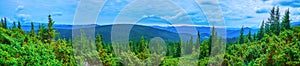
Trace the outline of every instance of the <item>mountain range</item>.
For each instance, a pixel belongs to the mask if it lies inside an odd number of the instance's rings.
[[[152,26],[128,24],[123,24],[105,25],[99,25],[95,24],[85,25],[71,25],[55,24],[54,27],[59,34],[61,38],[65,38],[68,39],[72,38],[72,30],[84,30],[89,29],[95,27],[95,34],[99,34],[103,36],[105,42],[110,42],[111,34],[111,30],[112,26],[125,26],[123,27],[133,26],[130,32],[129,38],[131,39],[129,40],[139,40],[143,35],[145,39],[150,39],[156,37],[160,37],[165,40],[168,41],[178,41],[179,39],[179,34],[183,35],[181,36],[182,40],[189,40],[191,36],[192,37],[194,38],[193,40],[195,41],[197,36],[197,32],[193,32],[191,29],[195,28],[196,30],[200,32],[201,38],[201,40],[208,39],[210,35],[210,32],[211,28],[209,27],[190,26]],[[227,37],[225,38],[236,38],[239,36],[240,32],[240,28],[226,28],[226,33]],[[251,34],[257,33],[259,29],[257,28],[253,28],[245,27],[244,30],[244,35],[247,35],[249,31],[250,30],[251,30]],[[29,23],[22,25],[22,29],[29,32],[31,27]],[[178,33],[175,28],[175,27],[181,29],[185,29],[182,33]],[[41,23],[34,23],[35,24],[36,32],[37,30],[37,29]],[[299,26],[300,24],[300,23],[293,23],[290,25],[295,26]],[[46,25],[48,24],[44,23],[46,27]],[[122,32],[119,33],[122,34]]]

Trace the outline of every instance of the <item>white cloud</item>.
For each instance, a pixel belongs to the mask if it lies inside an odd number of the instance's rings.
[[[50,15],[55,16],[62,16],[63,14],[63,12],[54,12]]]
[[[18,7],[17,5],[16,11],[17,13],[23,10],[24,10],[24,6],[23,5],[19,5]]]
[[[280,3],[284,0],[270,0],[266,1],[258,0],[251,0],[247,1],[243,0],[219,0],[221,5],[227,26],[232,27],[240,27],[244,25],[244,26],[253,27],[259,27],[259,24],[260,26],[262,20],[267,20],[268,17],[269,19],[269,13],[273,6],[279,6],[280,8],[280,12],[282,17],[284,14],[285,10],[289,8],[291,12],[291,16],[291,19],[295,21],[300,21],[300,18],[297,16],[292,14],[296,14],[294,12],[300,11],[299,10],[299,8],[294,8],[290,6],[282,6],[278,3]],[[245,18],[243,17],[248,17],[246,16],[251,16],[254,18]]]
[[[17,14],[16,16],[15,14],[15,19],[21,22],[23,22],[30,21],[31,17],[31,15],[27,14]]]
[[[181,11],[176,14],[177,15],[171,16],[165,16],[161,17],[163,18],[170,21],[173,20],[175,20],[181,18],[188,15],[184,14],[184,11]]]
[[[81,0],[79,4],[78,5],[77,9],[74,16],[74,20],[73,24],[75,25],[80,24],[96,24],[97,18],[99,13],[100,13],[103,6],[106,1],[107,0]]]
[[[115,20],[117,24],[122,23],[136,24],[134,23],[138,21],[138,20],[149,17],[153,17],[153,16],[161,18],[169,21],[170,23],[174,24],[191,24],[192,22],[189,18],[186,12],[178,6],[171,1],[167,0],[136,0],[129,4],[124,8],[121,11],[118,15],[117,17],[116,15],[116,20]],[[160,2],[160,4],[157,4],[157,2]]]

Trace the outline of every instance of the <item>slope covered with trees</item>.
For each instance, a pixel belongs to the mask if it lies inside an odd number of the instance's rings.
[[[140,40],[133,40],[129,41],[129,50],[126,52],[121,52],[119,56],[117,55],[112,43],[107,43],[103,40],[108,38],[103,38],[102,34],[97,35],[95,41],[89,41],[87,36],[84,32],[80,33],[81,37],[74,40],[67,40],[56,36],[59,35],[53,27],[54,21],[51,17],[51,15],[48,16],[48,25],[46,26],[42,24],[37,28],[33,28],[35,24],[31,23],[31,31],[27,32],[23,31],[21,27],[22,26],[20,22],[14,22],[12,27],[7,27],[7,20],[4,18],[1,19],[0,30],[0,66],[21,65],[51,65],[60,66],[93,65],[116,66],[122,66],[127,65],[131,66],[136,65],[143,66],[148,65],[173,66],[189,63],[188,65],[197,65],[201,66],[210,65],[217,65],[240,66],[244,65],[255,66],[272,66],[270,65],[296,66],[300,65],[300,26],[291,27],[289,22],[291,22],[288,9],[281,18],[279,10],[279,7],[274,8],[270,12],[270,17],[266,21],[262,21],[259,32],[256,34],[251,34],[251,30],[245,35],[243,26],[241,29],[240,35],[237,41],[232,44],[226,44],[225,54],[214,54],[215,50],[212,49],[219,49],[220,47],[214,46],[214,43],[221,44],[225,44],[222,37],[219,37],[214,28],[212,26],[211,34],[208,40],[200,41],[200,33],[198,32],[198,37],[191,37],[191,40],[187,41],[168,41],[164,42],[158,41],[154,41],[156,43],[149,43],[153,41],[148,40],[141,36]],[[195,58],[199,61],[194,62],[186,59],[190,59]],[[154,49],[163,50],[165,52],[155,51],[150,51]],[[223,58],[222,63],[218,63],[218,58]],[[165,43],[167,47],[161,47]],[[37,33],[33,29],[38,29]],[[193,42],[193,38],[197,39]]]

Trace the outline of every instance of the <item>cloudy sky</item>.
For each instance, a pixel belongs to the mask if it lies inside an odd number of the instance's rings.
[[[102,25],[110,24],[114,24],[114,22],[117,18],[122,20],[123,18],[124,23],[133,23],[146,24],[167,25],[171,23],[177,25],[200,25],[202,26],[209,25],[208,20],[211,17],[204,13],[222,15],[224,20],[227,27],[239,27],[243,26],[252,27],[259,27],[262,20],[267,20],[269,13],[270,9],[274,6],[280,6],[281,15],[289,8],[291,12],[291,16],[292,22],[300,22],[300,0],[237,0],[220,0],[217,2],[212,3],[209,1],[203,1],[200,3],[195,0],[155,0],[151,1],[147,0],[113,0],[101,1],[97,0],[85,2],[84,4],[79,0],[0,0],[0,17],[7,17],[9,22],[17,21],[21,21],[22,23],[35,22],[47,23],[47,15],[52,14],[56,24],[73,24],[75,15],[81,11],[81,13],[87,13],[92,11],[86,11],[78,9],[80,4],[85,6],[87,10],[102,9],[98,12],[91,14],[82,15],[82,17],[91,16],[97,16],[96,23]],[[215,11],[214,7],[209,7],[204,5],[217,5],[220,9],[221,12]],[[98,6],[102,6],[100,2],[104,2],[102,8]],[[138,20],[131,20],[129,19],[140,19]],[[89,20],[84,20],[81,22],[88,21]],[[93,4],[91,5],[84,5],[86,4]],[[198,6],[202,4],[204,6]],[[219,20],[218,18],[214,20]],[[208,11],[210,12],[203,12]]]

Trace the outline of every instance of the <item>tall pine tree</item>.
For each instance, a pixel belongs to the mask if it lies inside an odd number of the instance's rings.
[[[47,38],[48,36],[47,41],[47,43],[51,43],[52,39],[54,39],[56,35],[55,31],[53,27],[54,23],[53,18],[52,20],[51,15],[49,15],[48,18],[48,33],[47,31],[48,35]]]
[[[289,13],[290,15],[289,9],[287,9],[283,18],[281,25],[281,30],[282,30],[290,29],[291,25],[290,27],[290,20],[291,22],[290,18]]]
[[[200,38],[201,40],[200,32],[198,30],[197,36],[195,48],[196,50],[199,49],[201,41]]]
[[[18,28],[16,26],[16,22],[13,22],[13,26],[12,29]]]
[[[243,37],[244,32],[244,28],[243,25],[240,32],[239,41],[238,39],[239,44],[243,44],[244,42],[244,35]]]
[[[21,26],[21,24],[19,20],[18,23],[18,27],[17,25],[18,29],[22,29]]]
[[[2,18],[4,19],[1,19],[2,25],[3,28],[6,29],[8,28],[6,18]]]
[[[264,35],[265,29],[264,30],[265,24],[263,19],[261,26],[260,25],[260,29],[257,35],[258,40],[262,39]]]
[[[251,34],[251,30],[250,28],[247,36],[248,42],[251,42],[252,40]]]
[[[43,43],[46,43],[47,41],[47,34],[48,36],[47,30],[44,25],[44,24],[40,25],[39,26],[38,31],[37,36],[38,34],[37,38],[41,40],[42,40]]]
[[[273,7],[270,13],[270,18],[268,18],[268,21],[264,24],[266,25],[265,28],[265,32],[270,35],[275,31],[271,29],[276,29],[272,26],[276,25],[274,24],[275,16],[275,7]]]
[[[272,29],[275,34],[278,35],[279,35],[280,31],[280,15],[279,8],[278,5],[275,13],[274,26],[273,24],[274,29]]]
[[[96,38],[96,49],[98,52],[102,51],[103,47],[103,43],[102,36],[101,35],[97,35]]]
[[[33,37],[35,37],[34,25],[32,21],[31,24],[31,28],[30,35]]]

